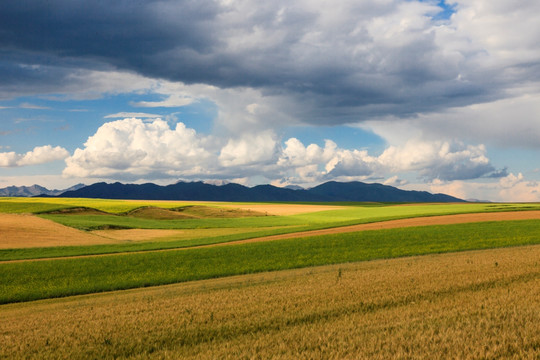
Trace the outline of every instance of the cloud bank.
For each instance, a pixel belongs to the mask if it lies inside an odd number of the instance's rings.
[[[296,138],[290,138],[283,142],[271,131],[248,134],[226,140],[196,133],[179,121],[173,129],[162,119],[141,120],[133,117],[105,123],[86,142],[83,148],[76,149],[72,156],[66,159],[65,176],[101,178],[105,177],[130,180],[172,178],[183,178],[230,179],[263,176],[270,182],[275,181],[304,185],[329,180],[364,179],[370,177],[383,177],[389,174],[416,172],[429,181],[436,179],[445,181],[471,179],[496,174],[496,169],[491,165],[483,145],[473,146],[460,143],[436,142],[431,143],[410,141],[403,147],[389,146],[380,156],[372,156],[365,150],[339,148],[335,142],[327,139],[323,147],[316,144],[305,145]]]
[[[206,84],[222,89],[244,88],[257,89],[267,95],[283,95],[295,104],[294,117],[311,124],[332,124],[356,122],[382,116],[405,117],[504,98],[519,84],[537,84],[540,79],[540,4],[531,0],[517,6],[510,0],[448,1],[455,11],[449,19],[441,19],[436,16],[445,10],[433,2],[391,0],[303,1],[278,0],[263,4],[257,1],[242,0],[203,2],[165,0],[144,2],[126,9],[126,3],[51,1],[30,0],[23,2],[4,1],[0,5],[0,48],[3,52],[0,68],[0,96],[65,90],[68,83],[89,82],[97,89],[106,85],[89,76],[121,71],[187,84]],[[183,106],[193,101],[190,97],[174,95],[162,101],[140,101],[135,104],[145,107]],[[108,85],[120,91],[129,89],[125,82]]]

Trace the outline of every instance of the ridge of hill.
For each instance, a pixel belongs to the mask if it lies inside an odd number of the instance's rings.
[[[4,188],[0,188],[0,197],[28,197],[44,195],[49,196],[56,196],[61,194],[67,191],[76,190],[81,188],[85,186],[84,184],[78,184],[71,187],[67,189],[59,190],[51,190],[39,185],[35,184],[31,186],[9,186]]]
[[[162,186],[151,183],[141,184],[129,184],[100,182],[74,190],[67,191],[57,196],[64,197],[152,200],[181,200],[204,201],[222,201],[269,202],[273,201],[296,202],[340,202],[344,201],[355,202],[464,202],[464,200],[443,194],[434,194],[424,191],[412,191],[402,190],[391,186],[375,183],[371,184],[360,182],[342,182],[330,181],[309,189],[298,189],[282,188],[269,185],[258,185],[250,188],[239,184],[231,183],[223,185],[213,185],[199,181],[197,182],[180,182],[170,185]]]

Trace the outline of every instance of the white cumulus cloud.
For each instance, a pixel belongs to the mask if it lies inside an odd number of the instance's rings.
[[[66,167],[63,172],[64,176],[85,177],[115,177],[120,179],[178,177],[205,173],[205,163],[209,157],[209,153],[203,146],[204,139],[197,135],[195,130],[186,128],[183,123],[178,123],[175,129],[171,129],[165,120],[157,119],[147,122],[134,118],[128,118],[107,123],[100,127],[96,133],[87,140],[83,149],[76,149],[73,155],[66,160]]]
[[[158,179],[170,178],[212,180],[227,180],[258,177],[260,181],[307,185],[311,185],[330,180],[347,181],[374,178],[387,178],[389,184],[402,185],[407,182],[401,178],[403,174],[412,174],[429,182],[435,180],[448,181],[507,175],[505,171],[496,172],[488,157],[486,148],[482,145],[468,145],[458,142],[443,142],[411,141],[399,146],[389,146],[380,156],[373,156],[366,150],[341,148],[333,140],[326,140],[323,147],[316,144],[305,144],[296,138],[289,138],[283,143],[272,130],[246,132],[237,137],[221,136],[202,136],[179,121],[173,129],[166,121],[159,119],[140,120],[133,117],[104,124],[86,142],[83,148],[76,149],[72,156],[67,158],[63,176],[74,177],[108,178],[123,180]],[[5,153],[4,162],[12,162],[9,153]]]
[[[411,141],[400,147],[392,146],[388,147],[378,158],[379,163],[390,171],[394,172],[415,171],[428,180],[438,179],[445,180],[461,180],[478,178],[492,173],[496,170],[491,164],[487,156],[486,148],[482,144],[478,145],[468,145],[458,142],[435,141],[431,142],[423,141]]]
[[[246,134],[239,139],[230,139],[220,152],[219,159],[223,166],[236,166],[253,164],[254,165],[263,165],[275,160],[278,149],[277,148],[277,142],[273,133],[268,131],[257,134]]]
[[[70,155],[67,150],[59,146],[53,147],[50,145],[36,147],[32,150],[24,154],[18,154],[14,152],[6,152],[0,153],[0,167],[19,167],[24,166],[37,165],[65,159]]]

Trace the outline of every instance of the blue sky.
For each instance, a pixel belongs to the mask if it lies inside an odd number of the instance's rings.
[[[111,2],[43,1],[1,2],[0,8],[0,186],[41,184],[50,188],[65,188],[75,184],[105,181],[173,183],[179,180],[232,181],[248,185],[260,184],[312,186],[329,180],[379,182],[402,188],[442,192],[463,198],[502,201],[540,201],[540,4],[533,1],[487,0],[421,1],[411,0],[279,1],[264,3],[249,0],[183,1]]]

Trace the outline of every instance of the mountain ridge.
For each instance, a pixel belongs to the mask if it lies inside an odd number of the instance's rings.
[[[270,185],[258,185],[250,188],[239,184],[229,183],[222,185],[213,185],[198,181],[196,182],[183,182],[162,186],[151,183],[137,184],[107,183],[103,182],[97,183],[74,190],[70,190],[56,196],[63,197],[98,198],[144,200],[173,200],[206,201],[278,202],[374,202],[466,202],[464,200],[444,194],[434,194],[424,191],[403,190],[387,185],[375,183],[329,181],[309,189],[297,189],[283,188]]]
[[[76,190],[86,186],[87,185],[82,184],[78,184],[66,189],[60,190],[55,189],[51,190],[39,185],[35,184],[30,186],[9,186],[4,188],[0,188],[0,197],[28,197],[44,195],[52,196],[56,196],[61,194],[67,191]]]

